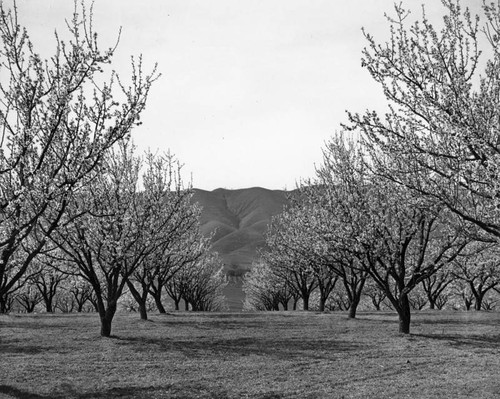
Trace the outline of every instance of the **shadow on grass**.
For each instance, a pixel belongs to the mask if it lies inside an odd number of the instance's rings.
[[[199,330],[210,330],[214,329],[229,330],[236,330],[256,328],[261,328],[269,323],[266,321],[233,320],[229,321],[222,319],[209,320],[198,323],[193,323],[193,321],[188,319],[180,320],[173,319],[175,320],[155,320],[155,323],[167,327],[184,327]]]
[[[22,345],[15,343],[11,345],[5,344],[0,344],[0,353],[5,354],[19,354],[34,355],[51,350],[45,347],[30,345]]]
[[[154,399],[169,398],[189,398],[193,397],[214,398],[220,398],[222,399],[229,398],[228,394],[224,390],[206,386],[199,384],[191,384],[187,383],[185,384],[169,385],[161,387],[143,387],[111,388],[103,391],[82,393],[77,391],[75,388],[66,384],[48,395],[42,395],[21,390],[11,386],[4,385],[0,385],[0,394],[6,394],[14,398],[25,399],[80,399],[115,398],[126,399],[130,398],[145,399],[156,398]]]
[[[413,336],[441,341],[450,343],[450,345],[461,347],[476,348],[487,348],[485,349],[500,348],[500,335],[491,335],[487,336],[483,335],[450,334],[412,334]]]
[[[246,337],[230,339],[212,339],[202,338],[194,340],[190,339],[183,340],[179,339],[140,337],[120,338],[124,345],[133,345],[133,349],[140,352],[157,351],[175,352],[179,351],[190,358],[205,358],[211,354],[224,357],[245,356],[253,355],[270,356],[280,359],[308,358],[313,359],[329,359],[333,355],[340,352],[355,351],[359,350],[360,346],[351,342],[346,341],[319,339],[311,341],[303,339],[278,337],[274,338],[262,338]]]
[[[475,319],[473,318],[469,319],[463,318],[459,319],[441,318],[435,317],[437,318],[431,318],[423,317],[417,320],[419,324],[434,325],[471,325],[494,326],[498,326],[499,320],[495,318],[487,319]]]

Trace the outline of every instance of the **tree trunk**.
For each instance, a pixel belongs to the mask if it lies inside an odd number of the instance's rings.
[[[307,293],[303,293],[302,297],[303,303],[303,309],[304,311],[308,311],[309,309],[309,294]]]
[[[398,313],[399,317],[399,332],[405,334],[409,334],[410,330],[411,314],[410,302],[409,304],[408,296],[402,293],[399,299]]]
[[[178,300],[174,300],[174,306],[176,311],[179,311],[180,309],[180,299]]]
[[[186,300],[184,300],[185,307],[185,311],[189,311],[189,302]]]
[[[116,302],[109,302],[106,310],[102,301],[99,301],[98,306],[99,304],[99,310],[101,325],[101,337],[110,337],[111,333],[112,321],[117,307]]]
[[[349,309],[349,313],[348,318],[353,319],[356,317],[357,308],[359,304],[361,298],[357,297],[350,303]]]
[[[116,301],[108,301],[107,306],[104,303],[103,299],[98,297],[96,300],[97,310],[99,313],[99,317],[101,320],[101,337],[109,338],[111,335],[111,323],[113,322],[113,318],[116,312],[116,305],[117,305]]]
[[[146,304],[146,301],[140,301],[142,302],[138,304],[140,316],[141,321],[142,320],[148,320]]]
[[[101,331],[100,333],[102,337],[110,337],[111,333],[112,319],[105,317],[101,317]]]
[[[8,313],[9,309],[8,304],[8,300],[6,297],[0,296],[0,314],[3,314]]]
[[[156,307],[160,313],[167,313],[164,306],[163,307],[163,303],[161,303],[161,297],[159,297],[159,298],[155,296],[155,301]]]
[[[161,294],[159,295],[153,295],[157,309],[160,314],[165,314],[166,312],[165,308],[164,307],[161,300]]]
[[[324,312],[325,311],[325,307],[326,299],[322,296],[324,295],[320,295],[319,302],[319,310],[320,312]]]
[[[45,302],[46,312],[48,313],[52,313],[53,311],[52,303],[52,299],[50,299],[46,298],[44,302]]]
[[[429,309],[434,310],[435,308],[435,301],[430,299],[429,297]]]
[[[483,297],[481,294],[480,296],[476,296],[474,306],[474,310],[479,311],[480,311],[482,307]]]

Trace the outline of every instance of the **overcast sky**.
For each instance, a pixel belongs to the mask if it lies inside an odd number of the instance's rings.
[[[323,144],[346,120],[345,110],[360,111],[379,107],[383,100],[379,87],[372,82],[367,71],[361,67],[361,52],[366,43],[361,31],[362,27],[381,40],[388,37],[388,27],[383,12],[393,12],[393,0],[96,0],[94,7],[94,29],[99,32],[103,48],[112,46],[121,25],[123,31],[113,66],[125,77],[129,69],[130,55],[143,55],[146,71],[157,61],[162,76],[153,87],[147,108],[142,117],[143,125],[132,134],[140,151],[150,148],[173,152],[182,161],[187,176],[192,175],[194,187],[212,190],[219,187],[232,189],[259,186],[271,189],[293,189],[299,179],[314,176],[314,164],[320,164]],[[64,31],[64,18],[70,18],[73,8],[70,0],[18,0],[20,23],[26,26],[40,52],[47,57],[54,48],[53,30]],[[415,17],[421,14],[420,4],[425,3],[428,14],[432,19],[443,12],[440,0],[406,0]],[[462,0],[475,10],[479,10],[480,0]]]

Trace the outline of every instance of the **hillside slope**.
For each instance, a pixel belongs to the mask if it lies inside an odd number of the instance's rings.
[[[254,188],[233,190],[219,189],[208,191],[195,189],[193,200],[199,203],[202,208],[201,223],[203,232],[209,234],[215,231],[215,235],[213,239],[213,247],[222,257],[230,275],[238,275],[249,268],[258,251],[265,243],[264,235],[271,217],[281,212],[287,201],[287,191],[263,189],[255,186]]]

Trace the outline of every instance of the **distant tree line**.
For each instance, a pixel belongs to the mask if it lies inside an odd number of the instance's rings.
[[[354,317],[363,292],[377,309],[384,303],[398,313],[400,333],[410,333],[411,308],[457,306],[450,301],[459,298],[465,308],[486,309],[494,307],[499,281],[500,193],[500,12],[497,5],[484,3],[484,24],[455,0],[443,0],[447,12],[439,32],[423,13],[419,21],[411,23],[409,13],[400,5],[395,5],[395,15],[389,18],[390,41],[380,44],[365,31],[368,44],[363,53],[362,64],[381,87],[387,100],[387,111],[382,115],[374,110],[361,114],[348,112],[348,123],[325,145],[323,161],[312,180],[303,182],[290,206],[272,221],[267,237],[267,249],[245,280],[246,306],[255,309],[282,309],[300,299],[303,309],[310,309],[311,295],[318,295],[318,310],[331,306],[349,310],[350,317]],[[489,54],[486,63],[479,63],[481,51]]]

